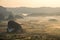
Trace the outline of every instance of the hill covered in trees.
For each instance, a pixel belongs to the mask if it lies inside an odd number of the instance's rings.
[[[38,16],[43,15],[60,15],[60,8],[58,6],[57,8],[45,7],[35,8],[23,7],[20,7],[16,8],[7,8],[7,10],[11,11],[15,14],[20,14],[25,13],[29,14],[33,16],[37,16],[36,15]]]
[[[9,14],[12,15],[10,14],[15,15],[19,15],[20,17],[20,15],[24,16],[21,14],[26,13],[24,14],[29,14],[29,16],[43,16],[41,15],[52,16],[50,15],[54,16],[52,15],[58,15],[56,16],[60,15],[60,7],[55,8],[47,7],[34,8],[25,7],[21,7],[11,8],[6,8],[2,6],[0,6],[0,16],[2,13],[4,17],[5,15],[7,17]]]
[[[12,15],[13,17],[12,12],[8,11],[5,7],[1,6],[0,7],[0,21],[6,20],[9,19],[9,16],[11,17]],[[10,16],[10,15],[11,15],[11,16]]]

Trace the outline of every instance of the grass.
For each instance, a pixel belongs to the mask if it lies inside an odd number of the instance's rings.
[[[19,19],[15,21],[20,24],[23,24],[21,25],[24,30],[26,34],[25,33],[26,36],[23,38],[17,39],[20,40],[60,40],[60,21],[58,19],[56,22],[54,21],[55,22],[51,21],[47,20],[49,19],[41,18],[41,16],[39,20],[39,18],[32,20],[34,19],[29,20],[31,19],[27,20],[28,19],[23,20],[25,19]],[[6,24],[4,23],[0,23],[0,25],[1,25],[5,26]],[[26,35],[27,33],[28,35]],[[15,39],[14,38],[14,40],[15,40]]]

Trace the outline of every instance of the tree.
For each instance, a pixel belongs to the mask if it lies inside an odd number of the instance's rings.
[[[14,18],[13,14],[11,14],[13,13],[9,14],[8,19],[9,20],[13,20]]]
[[[49,19],[49,21],[53,21],[54,22],[59,21],[56,19]]]
[[[18,18],[23,18],[23,17],[19,15],[15,15],[15,18],[20,19]]]
[[[0,14],[0,21],[4,20],[4,15],[2,14]]]

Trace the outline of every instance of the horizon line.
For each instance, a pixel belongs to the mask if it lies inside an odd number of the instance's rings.
[[[27,6],[23,6],[15,7],[9,7],[3,6],[1,7],[10,8],[18,8],[25,7]],[[47,6],[43,6],[39,7],[27,7],[28,8],[38,8],[45,7]],[[60,7],[46,7],[49,8],[60,8]]]

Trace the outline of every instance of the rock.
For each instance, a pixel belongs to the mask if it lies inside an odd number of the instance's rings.
[[[19,24],[14,21],[9,21],[8,24],[7,32],[14,32],[14,33],[18,32],[22,33],[23,31],[23,30],[20,24]]]

